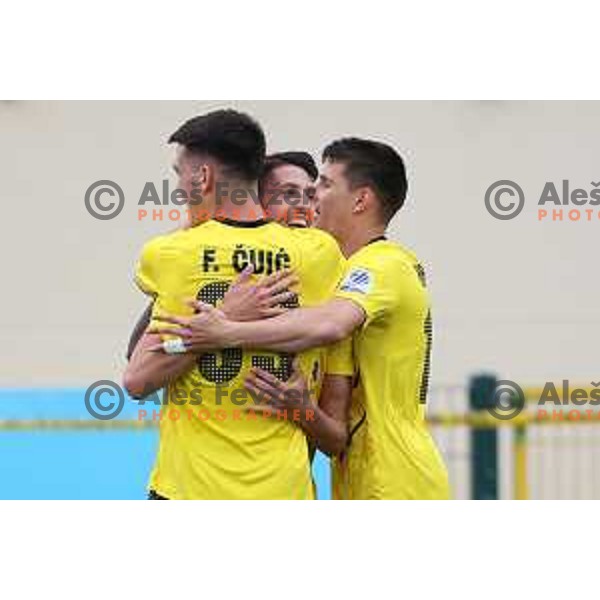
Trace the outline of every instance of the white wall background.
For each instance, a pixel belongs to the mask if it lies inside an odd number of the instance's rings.
[[[584,383],[600,380],[598,341],[600,332],[598,263],[600,219],[590,222],[537,222],[536,201],[546,181],[571,180],[573,186],[589,190],[591,181],[600,181],[600,102],[233,102],[0,102],[0,166],[2,203],[0,245],[2,284],[0,319],[0,386],[86,385],[100,378],[119,378],[128,331],[146,302],[131,282],[132,267],[139,248],[151,236],[173,228],[173,222],[138,221],[136,203],[145,182],[168,178],[172,152],[165,140],[182,120],[215,107],[234,106],[256,115],[269,135],[270,150],[305,149],[317,153],[331,139],[348,134],[377,138],[393,143],[405,156],[409,170],[411,198],[392,228],[392,236],[414,248],[429,267],[436,329],[433,370],[433,385],[462,382],[471,372],[486,369],[525,384],[566,377]],[[520,216],[510,222],[491,219],[483,204],[484,192],[493,181],[511,178],[523,187],[528,203]],[[92,219],[82,201],[88,185],[103,178],[119,182],[126,195],[125,210],[108,222]]]

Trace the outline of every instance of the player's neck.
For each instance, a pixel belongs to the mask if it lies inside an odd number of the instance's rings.
[[[373,226],[361,227],[356,227],[350,231],[348,233],[340,243],[342,252],[347,259],[359,250],[374,240],[383,237],[387,228],[383,225],[371,225]]]
[[[219,220],[224,220],[240,222],[250,222],[264,220],[267,218],[264,210],[260,204],[255,204],[252,202],[248,202],[242,205],[236,205],[229,202],[222,202],[220,206],[216,206],[213,214],[213,218]]]
[[[226,186],[222,186],[213,204],[212,218],[220,220],[224,220],[240,222],[251,222],[267,219],[266,214],[258,198],[258,192],[256,184],[237,182],[235,183],[231,182]]]

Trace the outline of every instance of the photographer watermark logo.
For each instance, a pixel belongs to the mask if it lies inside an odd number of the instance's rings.
[[[490,185],[485,194],[485,206],[489,213],[495,218],[501,220],[509,220],[514,218],[520,214],[524,207],[525,203],[525,199],[523,190],[516,182],[509,180],[499,180]]]
[[[522,388],[516,382],[509,380],[499,380],[496,385],[493,397],[493,402],[487,409],[490,414],[497,419],[502,420],[509,420],[519,415],[525,407],[525,395]]]
[[[109,220],[119,215],[123,209],[125,202],[125,198],[123,190],[117,183],[110,180],[99,180],[90,185],[86,191],[84,199],[85,206],[91,216],[100,220]]]
[[[559,182],[546,181],[537,198],[537,220],[547,222],[562,222],[593,221],[600,220],[600,181],[592,181],[584,187],[578,187],[566,179]],[[499,220],[509,220],[518,216],[523,210],[525,203],[525,197],[522,189],[516,182],[509,180],[499,180],[490,185],[486,191],[484,199],[485,206],[490,215]]]
[[[111,420],[119,415],[123,410],[125,403],[125,394],[122,388],[117,384],[110,380],[100,380],[93,383],[87,388],[84,399],[85,406],[89,414],[96,419],[105,421]]]

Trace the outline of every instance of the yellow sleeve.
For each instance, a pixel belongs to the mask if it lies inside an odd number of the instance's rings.
[[[178,277],[179,267],[176,258],[177,253],[172,245],[165,236],[161,236],[146,243],[141,252],[136,266],[135,281],[140,290],[153,298],[152,313],[149,326],[153,327],[165,324],[156,318],[157,315],[166,314],[181,316],[192,316],[193,310],[187,304],[188,295],[180,292],[178,284],[180,278]]]
[[[135,270],[135,281],[138,287],[142,292],[155,298],[158,294],[159,288],[159,280],[158,276],[160,272],[159,265],[160,254],[159,245],[155,239],[146,243],[143,248],[138,259]]]
[[[331,345],[325,348],[325,361],[324,374],[335,375],[354,376],[353,346],[352,339],[352,335],[339,342]]]
[[[336,298],[350,299],[363,309],[366,317],[364,326],[396,308],[401,300],[401,291],[404,287],[403,281],[412,283],[416,275],[414,269],[407,263],[401,260],[391,259],[381,253],[371,252],[373,253],[361,253],[355,258],[351,257],[348,261],[345,272],[335,293]]]

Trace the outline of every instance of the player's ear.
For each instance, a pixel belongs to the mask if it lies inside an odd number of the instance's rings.
[[[207,164],[201,164],[199,168],[198,173],[199,186],[202,194],[206,194],[212,190],[215,184],[215,169],[213,165]]]
[[[352,213],[357,214],[363,213],[366,209],[370,207],[375,200],[374,195],[371,189],[367,187],[358,187],[355,192],[354,206]]]
[[[203,196],[211,191],[211,186],[214,186],[214,166],[204,163],[199,162],[193,165],[193,175],[192,184],[194,188],[199,190],[201,195]]]

